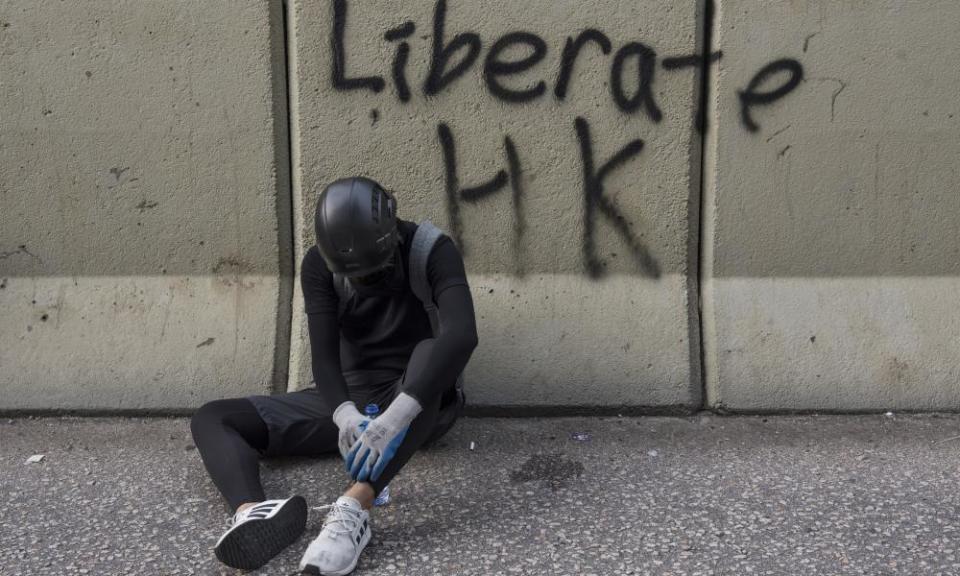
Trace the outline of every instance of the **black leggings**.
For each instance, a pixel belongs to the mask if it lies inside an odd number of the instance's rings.
[[[332,409],[318,413],[315,417],[297,422],[284,430],[271,428],[252,401],[244,397],[213,401],[203,405],[192,418],[191,428],[195,444],[207,470],[215,485],[233,510],[248,502],[259,502],[266,499],[260,480],[259,459],[265,456],[317,456],[338,453],[338,429],[332,421]],[[377,495],[382,490],[414,454],[430,437],[437,423],[440,407],[440,397],[426,405],[412,423],[402,444],[377,481],[370,483]],[[367,401],[374,401],[384,408],[403,388],[404,378],[389,390],[350,390],[351,397],[361,408]],[[432,341],[424,342],[415,352],[407,368],[408,372],[416,370],[427,356]],[[304,391],[281,396],[295,398]]]
[[[232,511],[245,502],[259,502],[266,499],[260,482],[259,463],[259,454],[265,450],[268,444],[269,434],[267,427],[251,401],[245,398],[210,401],[201,407],[192,418],[191,427],[193,438],[207,470],[215,485],[228,502]]]

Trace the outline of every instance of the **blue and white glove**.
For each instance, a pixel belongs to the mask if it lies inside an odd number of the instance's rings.
[[[359,482],[376,481],[395,454],[405,437],[410,425],[422,409],[418,401],[406,393],[400,393],[383,413],[367,424],[359,439],[347,455],[346,460],[347,469],[353,479]]]
[[[351,449],[357,442],[366,426],[371,420],[359,412],[355,405],[352,401],[347,401],[338,406],[333,414],[333,421],[337,425],[339,430],[338,447],[342,457],[346,460]]]

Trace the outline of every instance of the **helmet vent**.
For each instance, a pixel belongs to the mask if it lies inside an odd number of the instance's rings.
[[[380,208],[382,195],[380,189],[375,189],[373,194],[371,198],[372,218],[375,223],[380,224],[381,218],[381,212]]]

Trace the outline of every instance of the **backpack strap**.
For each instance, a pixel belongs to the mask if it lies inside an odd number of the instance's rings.
[[[409,259],[409,280],[411,289],[421,302],[429,318],[434,338],[439,334],[439,315],[437,307],[433,300],[432,292],[427,273],[429,256],[435,244],[444,233],[429,221],[425,220],[419,224],[412,240]],[[465,404],[464,383],[464,376],[461,372],[454,386],[445,392],[441,401],[441,411],[433,434],[427,443],[432,443],[447,431],[462,412]]]
[[[409,259],[409,273],[411,289],[422,303],[430,321],[434,336],[438,334],[439,324],[438,311],[432,297],[432,292],[427,275],[428,259],[433,247],[442,235],[442,231],[432,224],[428,219],[419,224],[411,243]]]

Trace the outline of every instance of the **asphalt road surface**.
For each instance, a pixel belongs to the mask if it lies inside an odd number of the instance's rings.
[[[436,448],[417,455],[391,485],[392,503],[373,512],[373,538],[354,573],[358,575],[759,575],[960,575],[960,492],[957,488],[960,462],[960,415],[721,417],[706,413],[694,417],[463,419]],[[226,526],[228,513],[202,467],[185,418],[3,418],[0,427],[0,575],[50,574],[135,575],[235,574],[215,560],[211,548]],[[271,498],[301,493],[313,507],[333,502],[347,482],[338,456],[323,459],[268,461],[263,466],[264,483]],[[321,528],[322,516],[312,511],[305,536],[255,574],[295,574],[301,553]],[[39,463],[27,463],[30,455],[45,455]]]

